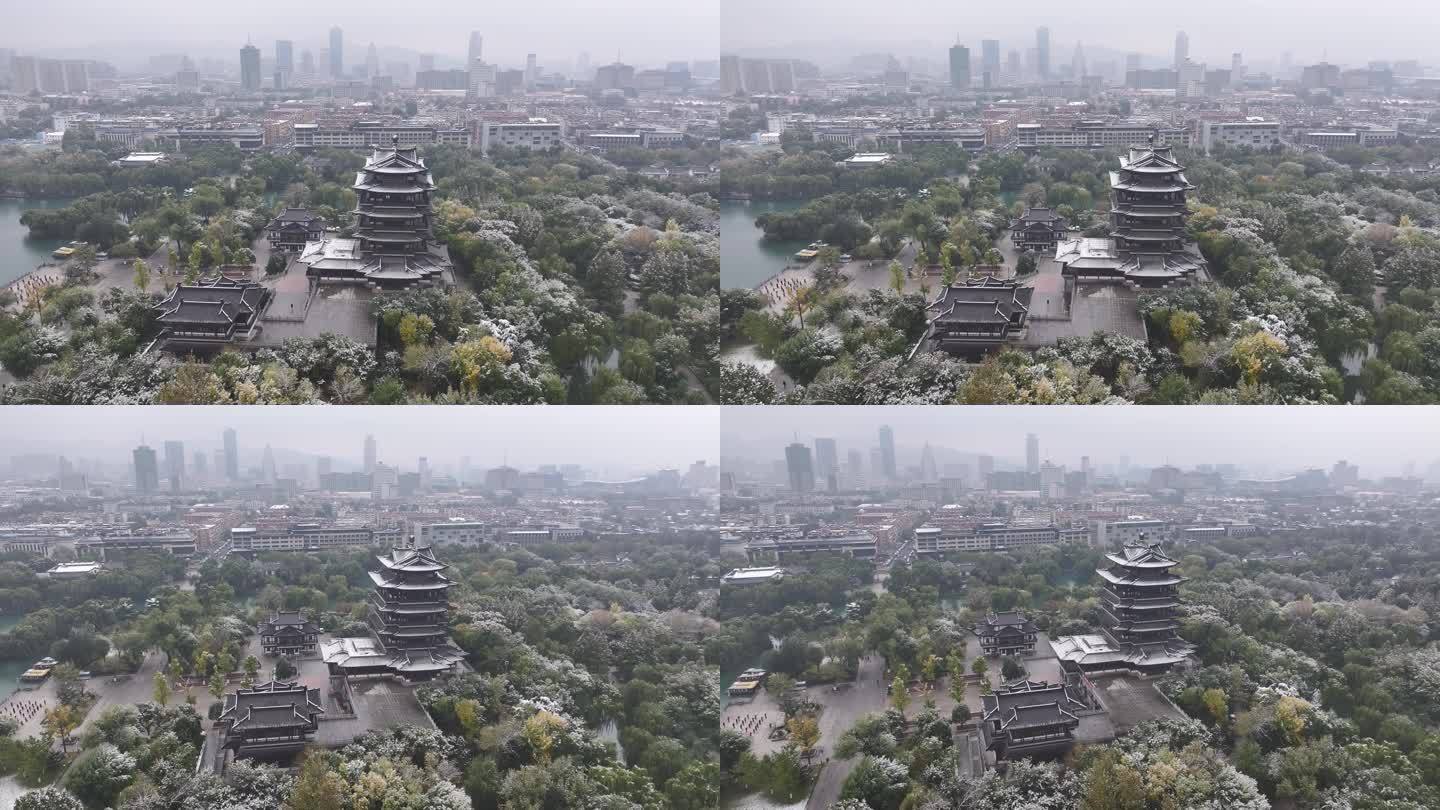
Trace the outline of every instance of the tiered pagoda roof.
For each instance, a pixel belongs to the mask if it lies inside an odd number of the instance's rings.
[[[335,670],[351,673],[388,672],[414,677],[429,677],[451,669],[463,658],[463,653],[452,644],[448,635],[449,604],[445,593],[456,584],[442,573],[450,566],[438,561],[430,546],[403,546],[376,557],[381,569],[368,573],[376,588],[369,601],[367,619],[375,638],[341,638],[321,643],[321,658]]]
[[[1160,287],[1197,279],[1208,280],[1207,266],[1195,245],[1188,240],[1185,225],[1187,214],[1186,193],[1194,188],[1185,177],[1184,170],[1168,146],[1155,146],[1153,136],[1148,147],[1133,147],[1120,158],[1120,170],[1110,172],[1111,198],[1111,237],[1064,240],[1056,245],[1055,258],[1068,278],[1091,281],[1121,281],[1143,287]]]
[[[451,284],[451,265],[446,248],[433,240],[430,196],[436,187],[430,172],[415,147],[400,148],[394,138],[389,149],[376,149],[357,173],[353,187],[357,196],[354,236],[329,238],[307,243],[298,260],[307,265],[307,274],[320,279],[364,281],[376,287],[392,289],[436,283]]]
[[[1163,671],[1186,660],[1194,648],[1178,635],[1180,601],[1177,588],[1186,579],[1170,570],[1179,564],[1157,545],[1139,543],[1105,554],[1110,566],[1096,571],[1106,584],[1101,590],[1102,635],[1069,636],[1057,639],[1053,645],[1057,655],[1063,662],[1082,669],[1133,668],[1148,672]]]

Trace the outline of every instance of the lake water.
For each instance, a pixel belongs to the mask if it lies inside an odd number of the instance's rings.
[[[59,239],[29,239],[27,228],[19,223],[20,217],[26,210],[62,208],[69,203],[70,199],[0,199],[0,288],[47,261],[53,261],[51,253],[66,241]]]
[[[0,661],[0,700],[9,695],[18,685],[18,677],[33,661]],[[11,776],[0,777],[0,810],[12,810],[17,799],[29,790],[20,784],[12,774]],[[0,632],[5,632],[16,626],[23,617],[17,616],[0,616]],[[15,202],[9,199],[1,202]]]
[[[807,201],[744,201],[722,200],[720,212],[721,244],[721,281],[724,288],[752,288],[783,269],[794,252],[804,247],[807,242],[767,241],[763,239],[763,231],[754,224],[754,219],[764,213],[793,211],[803,206]]]

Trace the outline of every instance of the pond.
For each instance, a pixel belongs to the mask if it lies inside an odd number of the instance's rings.
[[[27,210],[60,208],[70,203],[72,199],[24,199],[0,198],[0,288],[44,263],[54,261],[50,254],[67,240],[59,239],[30,239],[28,228],[20,224],[20,217]]]
[[[806,242],[792,241],[765,241],[763,230],[756,226],[754,220],[765,213],[794,211],[804,206],[808,201],[744,201],[722,200],[720,212],[721,244],[721,278],[723,288],[753,288],[783,269],[795,251],[805,246]]]

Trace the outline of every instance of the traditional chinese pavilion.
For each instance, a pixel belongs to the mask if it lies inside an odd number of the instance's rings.
[[[319,690],[292,682],[273,681],[225,695],[222,711],[218,719],[223,729],[223,747],[235,750],[236,758],[278,759],[290,756],[303,749],[310,741],[318,726],[319,717],[324,711]]]
[[[298,260],[307,266],[307,273],[314,281],[359,281],[376,288],[393,289],[454,283],[447,250],[432,238],[431,197],[436,185],[416,147],[400,148],[396,138],[389,149],[376,149],[356,176],[353,186],[357,196],[353,237],[326,238],[307,243]]]
[[[1049,757],[1064,755],[1075,743],[1074,733],[1080,724],[1079,713],[1090,708],[1073,696],[1065,685],[1025,680],[1005,684],[991,693],[982,695],[982,718],[979,726],[986,748],[994,752],[997,762],[1024,756]]]
[[[983,654],[987,656],[999,656],[1034,653],[1038,629],[1027,617],[1017,612],[991,613],[972,629],[979,640]]]
[[[930,317],[929,330],[923,344],[930,350],[943,350],[956,355],[979,356],[1012,342],[1017,342],[1024,336],[1034,289],[1010,281],[987,276],[968,282],[957,282],[942,289],[936,299],[926,307]]]
[[[1104,583],[1100,592],[1103,635],[1060,637],[1053,645],[1057,656],[1070,667],[1088,671],[1111,669],[1132,669],[1149,674],[1162,673],[1186,661],[1193,652],[1193,646],[1179,636],[1178,610],[1180,605],[1178,589],[1184,578],[1170,570],[1179,563],[1164,553],[1158,545],[1135,543],[1105,555],[1111,566],[1096,570]]]
[[[1055,258],[1067,280],[1078,282],[1125,282],[1137,287],[1155,288],[1209,278],[1205,260],[1186,234],[1186,193],[1195,187],[1186,180],[1183,166],[1175,160],[1169,146],[1155,146],[1153,135],[1149,147],[1133,147],[1120,158],[1120,169],[1110,173],[1111,195],[1111,236],[1107,238],[1080,238],[1061,241],[1055,246]]]
[[[379,556],[380,570],[368,573],[376,588],[369,602],[367,622],[376,637],[335,639],[321,644],[321,655],[333,672],[349,674],[396,674],[411,680],[425,680],[452,669],[464,655],[451,642],[448,635],[448,589],[455,584],[442,573],[449,567],[437,560],[429,546],[405,546],[393,549],[389,555]]]
[[[263,653],[269,655],[302,655],[315,653],[320,633],[320,627],[299,612],[282,612],[273,613],[268,620],[261,622],[257,629],[261,641]]]

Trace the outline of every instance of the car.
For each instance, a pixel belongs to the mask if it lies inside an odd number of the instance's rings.
[[[852,259],[852,255],[847,253],[839,255],[839,261],[849,263]]]

